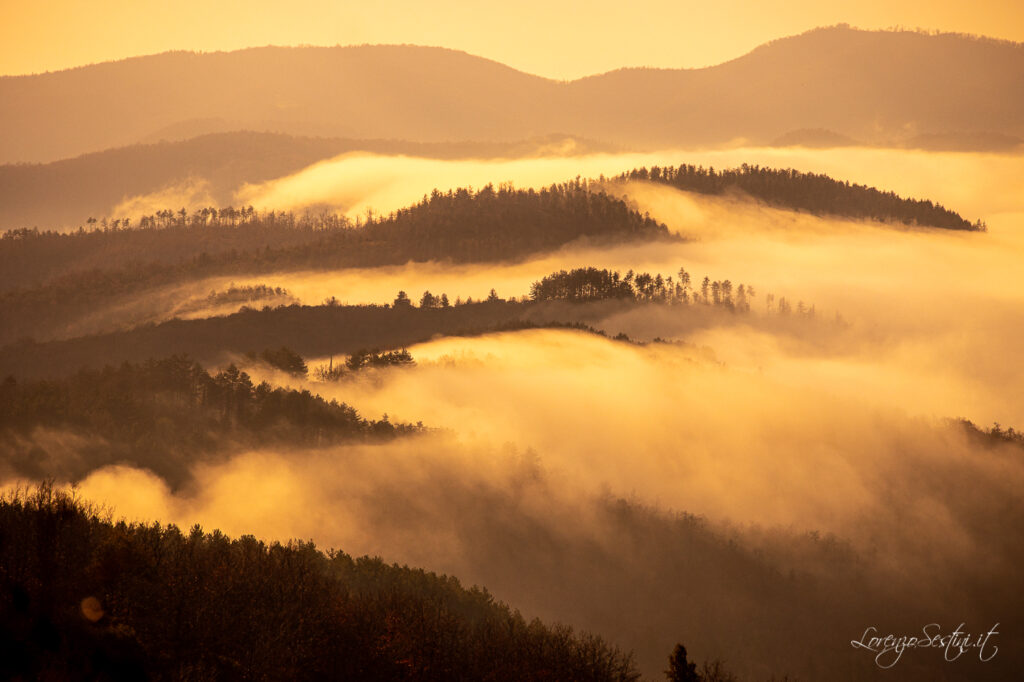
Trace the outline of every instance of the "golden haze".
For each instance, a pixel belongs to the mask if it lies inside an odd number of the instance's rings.
[[[360,3],[304,0],[292,3],[188,0],[171,4],[147,0],[99,0],[89,3],[60,0],[46,3],[7,2],[0,9],[0,74],[34,73],[178,49],[207,51],[240,49],[257,45],[413,44],[445,46],[488,57],[527,72],[558,79],[571,79],[628,66],[691,68],[711,65],[735,58],[772,39],[826,25],[846,22],[865,29],[901,27],[972,33],[1018,41],[1024,40],[1024,5],[1014,0],[984,0],[968,4],[954,0],[849,0],[826,2],[799,0],[782,3],[736,0],[711,3],[683,3],[661,0],[632,3],[605,0],[552,3],[531,0],[515,3],[469,3],[447,0],[427,4],[405,0]]]

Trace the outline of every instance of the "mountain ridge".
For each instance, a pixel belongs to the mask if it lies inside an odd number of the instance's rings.
[[[636,150],[693,145],[722,145],[734,140],[766,144],[793,129],[825,129],[870,144],[891,144],[921,134],[989,134],[1024,137],[1024,44],[946,34],[864,31],[839,26],[779,39],[723,64],[695,69],[628,68],[571,81],[557,81],[525,73],[495,61],[446,48],[395,46],[260,48],[205,54],[173,52],[40,75],[0,78],[0,162],[53,160],[150,139],[156,132],[193,121],[212,120],[240,129],[308,136],[408,140],[415,142],[510,141],[560,133]]]
[[[228,50],[199,50],[177,49],[75,65],[60,69],[18,74],[0,74],[0,80],[46,76],[102,66],[171,55],[202,56],[224,55],[264,50],[323,50],[377,48],[411,48],[443,51],[463,55],[502,66],[522,74],[557,83],[572,83],[624,71],[701,71],[726,65],[782,43],[810,35],[838,30],[847,30],[863,33],[904,34],[942,38],[952,38],[994,45],[1014,47],[1024,47],[1024,42],[971,33],[944,31],[931,32],[913,29],[894,28],[890,29],[864,29],[844,23],[817,27],[802,32],[769,40],[735,57],[713,64],[696,67],[671,67],[638,65],[621,67],[569,79],[561,79],[530,72],[510,65],[493,58],[463,50],[444,46],[409,43],[367,43],[344,45],[283,45],[271,44]]]

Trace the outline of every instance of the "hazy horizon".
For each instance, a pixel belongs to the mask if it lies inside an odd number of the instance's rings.
[[[1001,36],[997,34],[974,33],[917,26],[912,27],[895,25],[872,27],[855,25],[845,21],[839,21],[834,23],[814,25],[798,31],[767,38],[740,52],[714,61],[692,65],[678,65],[658,63],[625,63],[600,70],[588,71],[567,77],[525,70],[486,54],[437,43],[377,42],[320,44],[304,43],[270,43],[238,47],[205,49],[201,48],[173,47],[157,52],[145,52],[93,61],[69,64],[58,68],[35,71],[0,73],[0,78],[12,78],[49,75],[103,65],[166,55],[180,54],[211,55],[271,49],[334,49],[407,47],[442,50],[459,53],[493,62],[525,74],[556,82],[573,82],[624,70],[661,70],[698,71],[713,68],[741,58],[759,49],[779,41],[818,31],[841,27],[869,33],[908,33],[932,36],[962,36],[989,41],[1021,45],[1024,41],[1024,33],[1014,38]]]
[[[7,6],[3,24],[12,30],[0,34],[0,73],[7,75],[38,73],[174,50],[227,51],[262,45],[324,45],[405,44],[438,45],[480,55],[528,72],[559,80],[572,79],[625,67],[702,68],[734,59],[771,40],[845,22],[872,31],[897,27],[967,33],[1017,41],[1024,40],[1024,10],[1010,3],[988,0],[968,11],[956,2],[931,3],[926,12],[910,0],[828,3],[797,2],[769,10],[760,4],[742,0],[700,8],[690,8],[675,22],[679,7],[658,0],[629,10],[613,2],[588,3],[585,14],[572,7],[556,8],[536,2],[505,9],[471,12],[452,2],[435,3],[428,14],[404,1],[394,0],[368,8],[342,8],[314,0],[301,3],[287,13],[272,5],[248,7],[248,17],[241,19],[228,7],[214,8],[198,3],[181,5],[175,12],[159,11],[163,34],[138,36],[124,28],[142,28],[155,11],[149,5],[107,0],[87,13],[69,3],[45,13],[30,6]],[[234,28],[230,38],[203,26],[222,23],[229,16]],[[41,44],[61,37],[62,51],[41,51]],[[575,28],[572,49],[564,49],[567,32]],[[492,33],[494,16],[500,16],[501,34]],[[546,17],[543,26],[529,19],[539,12]],[[89,31],[102,39],[82,40]],[[737,12],[747,19],[736,23]],[[156,41],[160,48],[145,48]]]

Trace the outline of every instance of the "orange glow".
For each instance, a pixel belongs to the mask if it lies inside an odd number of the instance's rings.
[[[447,0],[422,3],[407,0],[355,3],[301,0],[285,5],[267,0],[161,3],[150,0],[99,0],[89,3],[58,0],[46,3],[10,2],[0,7],[0,75],[31,73],[178,49],[207,51],[230,50],[259,45],[399,43],[444,46],[495,59],[520,70],[557,79],[571,79],[628,66],[703,67],[732,59],[767,41],[820,26],[846,22],[865,29],[901,27],[972,33],[1019,41],[1024,40],[1024,5],[1016,0],[980,0],[971,4],[949,0],[844,0],[828,2],[813,0],[767,3],[751,0],[725,0],[715,3],[683,3],[661,0],[627,3],[600,0],[554,3],[531,0],[487,6]]]

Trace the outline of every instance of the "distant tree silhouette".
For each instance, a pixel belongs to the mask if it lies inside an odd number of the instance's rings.
[[[601,300],[620,299],[678,305],[701,304],[721,307],[738,312],[747,312],[751,311],[750,300],[754,295],[754,288],[741,283],[734,291],[731,280],[711,281],[709,277],[704,277],[698,294],[690,289],[691,275],[680,267],[678,281],[660,274],[636,273],[630,269],[624,277],[617,271],[601,270],[591,267],[556,272],[531,285],[530,298],[535,301],[560,300],[581,302]],[[813,307],[799,311],[803,316],[814,317]]]
[[[369,367],[405,366],[416,364],[410,352],[406,349],[383,352],[376,350],[360,350],[350,356],[346,362],[348,369],[355,371]]]
[[[1016,430],[1012,427],[1004,427],[996,422],[988,429],[980,428],[970,420],[961,418],[956,421],[970,439],[987,446],[1010,444],[1024,448],[1024,431]]]
[[[396,308],[404,308],[411,307],[412,303],[408,295],[405,291],[399,291],[396,297],[393,302],[393,306]]]
[[[283,346],[277,349],[267,349],[258,355],[251,352],[247,355],[250,359],[261,361],[272,367],[296,376],[302,377],[306,375],[308,371],[307,365],[303,359],[299,354],[287,347]]]
[[[685,648],[682,644],[677,644],[669,658],[669,667],[665,672],[667,679],[671,682],[702,682],[697,673],[695,664],[687,660],[687,652]]]

